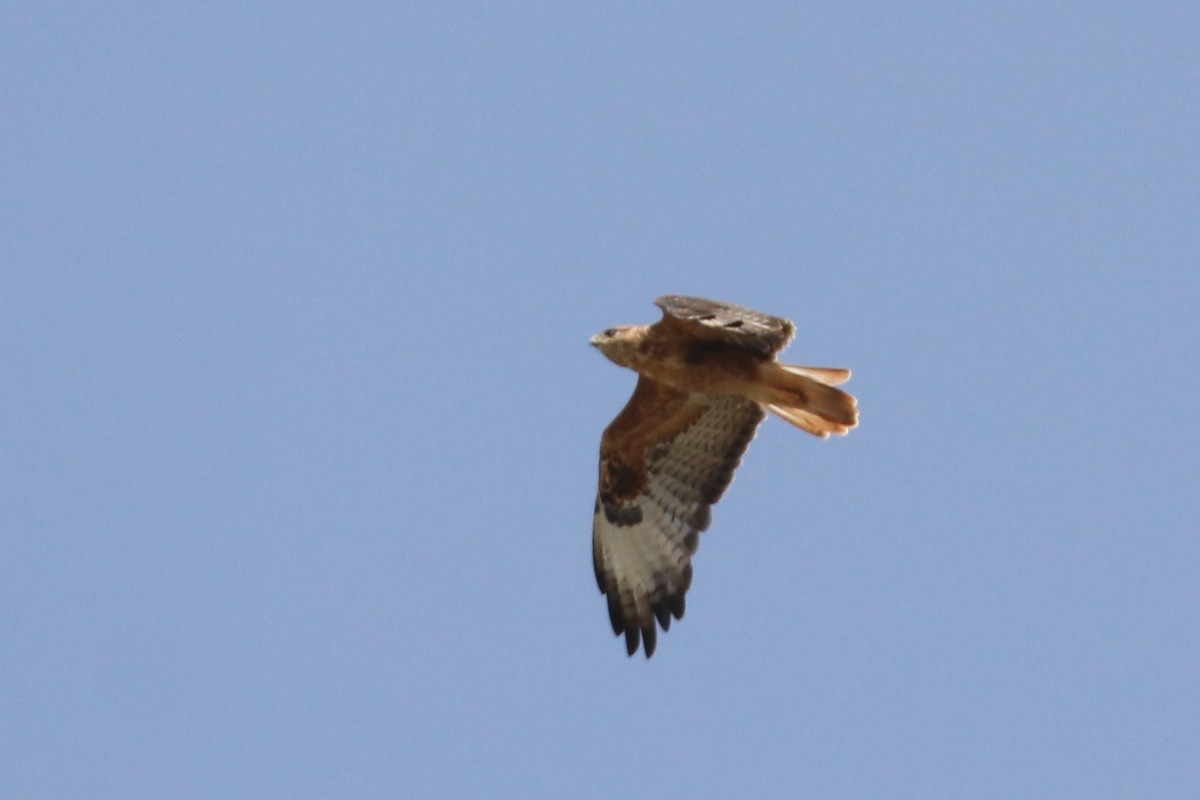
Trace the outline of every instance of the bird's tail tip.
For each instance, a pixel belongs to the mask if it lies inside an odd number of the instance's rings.
[[[770,363],[764,371],[765,405],[768,410],[793,425],[815,436],[826,438],[832,434],[844,435],[859,423],[856,397],[834,386],[849,380],[850,369],[811,367]]]

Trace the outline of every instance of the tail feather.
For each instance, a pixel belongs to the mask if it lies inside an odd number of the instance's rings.
[[[814,435],[824,438],[831,434],[845,434],[858,423],[857,401],[854,396],[832,385],[844,382],[850,378],[850,371],[843,369],[808,367],[771,363],[763,365],[763,397],[759,399],[770,411],[791,424]]]
[[[851,370],[843,368],[813,367],[783,364],[778,364],[778,366],[793,374],[812,378],[829,385],[836,386],[848,381],[851,376]]]

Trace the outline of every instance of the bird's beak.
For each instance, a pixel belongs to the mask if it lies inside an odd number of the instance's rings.
[[[600,335],[594,335],[590,340],[590,345],[594,347],[598,347],[600,343]]]

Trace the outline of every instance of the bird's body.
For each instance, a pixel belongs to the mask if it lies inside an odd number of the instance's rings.
[[[855,399],[833,385],[849,379],[849,370],[782,365],[773,356],[789,342],[795,329],[789,321],[732,305],[690,297],[664,296],[655,301],[665,314],[655,325],[612,328],[591,340],[612,362],[640,373],[634,396],[602,436],[599,485],[593,534],[594,563],[599,587],[607,597],[614,634],[624,633],[630,656],[643,641],[647,658],[655,651],[656,621],[666,631],[672,618],[681,618],[699,532],[708,528],[711,506],[719,500],[766,410],[817,436],[846,432],[858,422]]]
[[[703,341],[697,342],[694,336],[683,335],[679,332],[656,330],[657,326],[631,326],[619,330],[616,338],[622,345],[604,351],[614,362],[634,370],[644,377],[685,391],[707,394],[737,394],[757,378],[758,360],[748,352]]]

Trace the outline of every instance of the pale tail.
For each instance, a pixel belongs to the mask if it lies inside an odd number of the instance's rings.
[[[856,400],[852,395],[834,387],[850,379],[850,371],[845,369],[796,366],[772,362],[762,365],[763,397],[758,398],[770,411],[786,421],[814,435],[824,438],[831,434],[845,434],[857,424],[858,416]]]

